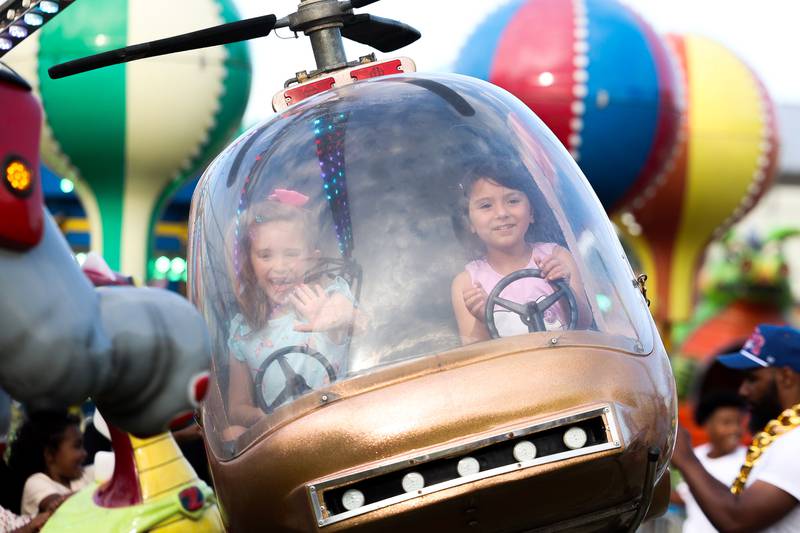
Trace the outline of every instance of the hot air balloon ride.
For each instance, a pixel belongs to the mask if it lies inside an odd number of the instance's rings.
[[[768,188],[776,172],[779,144],[772,101],[757,76],[738,58],[722,45],[704,37],[671,35],[666,38],[680,68],[687,104],[681,122],[679,140],[663,174],[632,200],[618,219],[649,277],[654,313],[665,335],[674,327],[689,320],[696,297],[696,275],[708,244],[714,238],[720,238],[728,228],[751,209]],[[709,73],[709,65],[714,65],[714,75]]]
[[[667,357],[646,303],[608,217],[569,152],[528,107],[504,90],[472,77],[448,74],[419,74],[409,58],[347,60],[342,36],[390,53],[417,39],[420,33],[403,23],[353,11],[375,0],[301,1],[297,11],[283,18],[267,15],[68,62],[49,70],[55,78],[145,57],[264,36],[281,27],[309,34],[318,68],[297,74],[272,100],[278,115],[247,130],[212,161],[197,186],[190,215],[189,293],[208,323],[215,352],[213,378],[201,417],[221,515],[230,531],[395,531],[473,528],[490,531],[633,529],[647,517],[664,512],[669,488],[668,464],[675,431],[675,389]],[[536,494],[537,511],[531,512],[530,495]]]
[[[711,240],[721,238],[729,227],[745,215],[767,190],[776,173],[779,143],[772,100],[755,73],[733,53],[715,41],[695,35],[668,35],[667,43],[679,69],[686,101],[677,144],[661,175],[634,197],[617,219],[628,241],[648,275],[654,315],[663,335],[671,342],[676,356],[673,360],[681,395],[686,397],[680,408],[680,423],[693,429],[698,441],[705,438],[690,418],[692,394],[717,388],[737,389],[740,377],[717,364],[705,365],[714,356],[741,345],[756,323],[782,321],[776,299],[766,306],[763,301],[731,303],[698,327],[696,315],[708,311],[707,303],[698,298],[698,272]],[[747,277],[752,261],[732,257],[725,259],[727,271],[739,271],[737,278]],[[728,297],[738,293],[733,285],[721,289]],[[698,365],[703,375],[694,375]],[[756,283],[741,283],[752,288]],[[708,74],[712,64],[715,74]]]
[[[71,180],[88,218],[91,250],[103,255],[112,268],[124,271],[139,281],[145,281],[154,230],[163,207],[181,185],[193,177],[232,139],[240,124],[249,93],[251,72],[248,49],[241,43],[187,52],[148,62],[131,63],[56,82],[45,75],[49,67],[76,55],[87,55],[154,38],[170,31],[185,31],[237,20],[238,15],[231,0],[181,0],[167,3],[150,0],[81,0],[15,47],[8,60],[10,66],[31,83],[44,107],[43,162],[60,177]]]

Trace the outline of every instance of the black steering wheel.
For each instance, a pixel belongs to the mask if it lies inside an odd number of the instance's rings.
[[[336,373],[333,367],[326,357],[304,345],[291,345],[277,350],[270,354],[261,364],[254,380],[257,399],[259,406],[265,413],[270,414],[277,407],[290,399],[298,397],[312,390],[301,374],[296,373],[284,356],[293,353],[301,353],[318,361],[324,368],[331,382],[335,381]],[[267,403],[263,394],[263,381],[267,369],[276,361],[284,375],[286,383],[282,391],[271,403]]]
[[[578,322],[577,303],[575,295],[567,282],[563,279],[548,281],[555,289],[553,293],[542,300],[537,302],[518,303],[499,297],[500,293],[513,282],[525,278],[536,278],[545,279],[539,269],[530,268],[516,271],[502,278],[495,286],[488,296],[485,309],[485,323],[492,339],[500,338],[494,319],[494,309],[496,305],[504,308],[517,314],[528,328],[529,332],[539,332],[546,331],[543,312],[562,299],[566,300],[569,313],[567,329],[573,329]]]

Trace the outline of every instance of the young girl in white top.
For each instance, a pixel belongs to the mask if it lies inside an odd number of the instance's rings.
[[[329,282],[320,280],[306,283],[306,276],[318,263],[321,254],[316,241],[317,229],[306,206],[309,197],[294,191],[277,188],[266,200],[253,205],[241,216],[240,231],[234,256],[237,299],[240,312],[234,316],[229,329],[231,422],[241,426],[249,426],[265,414],[259,405],[275,408],[295,398],[289,382],[291,374],[298,375],[309,389],[317,388],[331,381],[345,370],[347,334],[355,314],[352,294],[347,283],[339,276]],[[281,360],[266,364],[259,390],[253,390],[254,381],[268,357],[279,349],[290,346],[306,347],[311,352],[318,352],[331,367],[327,368],[321,360],[299,352],[286,353]]]
[[[12,445],[9,461],[9,466],[19,479],[25,479],[21,500],[21,513],[32,517],[41,512],[52,512],[69,496],[90,484],[93,478],[91,467],[85,469],[83,464],[87,456],[77,417],[61,412],[32,413],[21,427]]]

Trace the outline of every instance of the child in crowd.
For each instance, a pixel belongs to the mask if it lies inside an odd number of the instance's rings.
[[[42,512],[52,512],[68,497],[91,483],[93,479],[92,468],[83,466],[86,455],[78,418],[63,411],[32,413],[20,428],[16,438],[12,444],[9,460],[9,466],[16,479],[25,480],[21,498],[21,514],[32,517]]]
[[[230,415],[232,423],[244,426],[251,425],[264,414],[251,394],[255,378],[262,364],[276,350],[290,346],[304,346],[322,355],[338,376],[345,371],[348,335],[355,315],[352,293],[346,282],[338,276],[325,286],[322,281],[307,284],[305,275],[317,265],[321,254],[317,246],[317,228],[306,205],[309,198],[295,191],[276,189],[266,200],[251,206],[241,218],[233,267],[236,272],[239,311],[231,322],[228,341],[230,353]],[[314,389],[332,380],[328,369],[317,359],[303,353],[288,353],[284,359],[268,366],[257,394],[262,395],[266,406],[276,407],[293,398],[285,393],[291,373],[301,377],[309,388]]]
[[[695,412],[695,422],[703,428],[710,441],[693,449],[696,455],[707,471],[718,480],[727,485],[731,484],[738,474],[746,454],[746,447],[741,444],[746,411],[744,401],[734,392],[721,391],[704,396],[700,401]],[[687,518],[683,526],[683,533],[712,533],[717,531],[708,520],[694,499],[686,483],[679,483],[672,498],[673,502],[685,504]]]
[[[509,164],[478,165],[462,182],[464,195],[455,221],[456,229],[466,240],[472,242],[478,258],[466,265],[465,270],[457,275],[452,284],[452,302],[462,342],[466,344],[489,339],[490,335],[485,322],[485,310],[488,294],[503,277],[521,269],[539,269],[543,278],[523,278],[506,287],[501,294],[503,298],[523,304],[545,298],[555,291],[550,282],[561,279],[567,281],[577,300],[578,321],[572,327],[585,329],[591,322],[591,312],[585,297],[579,272],[570,251],[555,243],[537,241],[534,235],[535,219],[541,215],[533,208],[548,209],[530,176]],[[498,306],[495,315],[495,322],[500,336],[528,333],[528,328],[515,313],[501,312]],[[561,299],[543,312],[543,321],[548,331],[567,327],[569,314],[565,300]],[[544,236],[555,240],[555,235]]]

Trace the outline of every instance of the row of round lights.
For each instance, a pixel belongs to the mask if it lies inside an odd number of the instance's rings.
[[[166,256],[160,256],[153,262],[152,273],[152,277],[156,279],[166,279],[170,281],[186,281],[187,264],[185,259],[181,257],[170,258]]]
[[[52,0],[43,0],[26,12],[17,20],[9,26],[2,36],[0,34],[0,51],[7,51],[14,47],[18,42],[23,40],[31,33],[43,25],[45,21],[45,17],[50,17],[58,13],[60,9],[59,2]]]
[[[586,445],[588,438],[586,431],[582,427],[574,426],[566,430],[562,439],[565,446],[571,450],[579,449]],[[513,452],[514,459],[520,463],[531,461],[537,457],[537,446],[529,440],[521,440],[514,445]],[[362,507],[366,500],[364,493],[357,489],[350,489],[343,493],[341,500],[343,506],[348,512]],[[403,490],[407,493],[420,492],[425,486],[424,476],[418,472],[410,472],[403,477],[401,482]],[[468,456],[460,459],[457,465],[458,476],[465,477],[474,476],[480,472],[480,463],[476,458]]]

